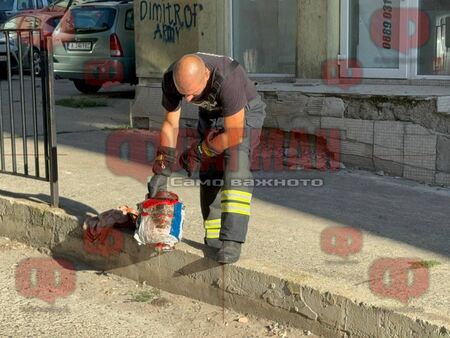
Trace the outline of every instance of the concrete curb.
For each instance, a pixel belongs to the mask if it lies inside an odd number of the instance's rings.
[[[173,252],[158,255],[147,247],[139,247],[130,233],[124,233],[122,250],[118,254],[105,256],[88,253],[84,247],[81,227],[76,217],[68,215],[61,209],[54,209],[42,204],[0,197],[0,235],[26,243],[34,247],[50,250],[54,256],[63,257],[83,262],[100,270],[105,270],[141,282],[145,281],[151,285],[173,293],[179,294],[217,305],[283,322],[309,330],[318,335],[329,337],[450,337],[450,329],[411,315],[397,312],[374,305],[374,301],[361,293],[357,286],[345,285],[337,281],[309,274],[300,274],[269,267],[259,262],[244,260],[235,265],[221,266],[200,254],[203,246],[186,240]]]

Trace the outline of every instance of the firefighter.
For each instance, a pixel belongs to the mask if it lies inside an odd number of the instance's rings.
[[[250,81],[243,67],[236,61],[228,57],[203,53],[187,54],[170,66],[163,76],[162,85],[162,104],[166,111],[166,116],[162,126],[159,146],[153,168],[154,175],[148,183],[149,195],[154,196],[157,191],[167,189],[167,182],[176,159],[176,148],[182,99],[199,106],[198,130],[200,141],[183,152],[179,159],[180,166],[185,169],[189,177],[199,169],[201,209],[204,223],[205,235],[204,240],[206,245],[218,249],[216,260],[220,263],[227,264],[236,262],[240,258],[241,246],[245,241],[250,214],[250,206],[253,192],[252,175],[250,168],[251,151],[259,143],[259,136],[265,116],[265,105],[256,90],[254,83]]]

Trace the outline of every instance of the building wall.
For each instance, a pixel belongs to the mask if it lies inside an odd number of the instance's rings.
[[[226,46],[225,7],[225,1],[211,0],[200,0],[196,1],[182,0],[173,1],[149,0],[139,0],[134,2],[135,20],[136,55],[137,76],[141,79],[160,79],[163,72],[172,62],[184,54],[199,51],[215,53],[225,53]]]
[[[339,35],[340,29],[339,24],[340,0],[298,0],[298,20],[297,43],[297,78],[308,79],[318,79],[322,78],[322,66],[324,62],[336,59],[339,52]]]

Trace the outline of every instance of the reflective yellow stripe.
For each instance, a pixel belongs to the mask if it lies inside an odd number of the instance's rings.
[[[205,229],[220,229],[221,225],[221,219],[215,219],[211,220],[206,220],[204,221],[204,225]]]
[[[237,207],[250,210],[250,205],[242,203],[236,202],[222,202],[222,207],[229,207],[227,206],[233,207]]]
[[[221,210],[224,212],[240,214],[250,216],[250,212],[248,211],[241,210],[239,209],[229,208],[226,210]]]
[[[223,201],[226,200],[240,201],[243,202],[250,203],[250,199],[246,198],[237,197],[233,196],[222,196],[221,200]]]
[[[250,202],[252,195],[251,193],[243,191],[235,190],[224,190],[222,193],[222,198],[223,200],[225,196],[226,197],[229,199],[233,199],[238,198],[243,199],[243,201]]]
[[[220,229],[206,229],[205,237],[210,239],[219,238],[220,233]]]
[[[222,202],[221,206],[222,212],[237,213],[248,215],[250,215],[250,205],[246,204],[230,202]]]

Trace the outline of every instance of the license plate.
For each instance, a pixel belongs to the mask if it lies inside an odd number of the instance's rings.
[[[7,56],[5,55],[0,55],[0,61],[7,61]]]
[[[90,42],[69,42],[68,45],[68,49],[71,50],[86,51],[90,51],[92,47],[92,43]]]

